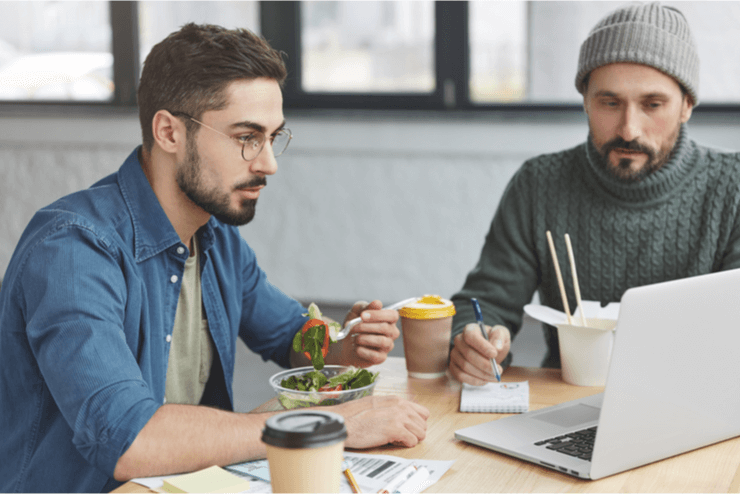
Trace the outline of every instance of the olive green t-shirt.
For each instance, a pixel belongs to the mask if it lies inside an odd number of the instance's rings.
[[[204,316],[201,293],[201,281],[197,240],[193,238],[193,254],[186,260],[172,335],[166,379],[165,402],[180,404],[199,404],[209,377],[213,356],[213,344],[208,327],[208,323]]]

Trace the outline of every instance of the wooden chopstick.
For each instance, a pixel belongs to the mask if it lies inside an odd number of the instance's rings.
[[[551,254],[562,299],[564,310],[567,317],[568,324],[573,324],[563,281],[555,248],[551,233],[548,229],[546,234]]]
[[[576,298],[577,306],[580,312],[581,321],[583,326],[587,326],[587,324],[583,307],[581,297],[578,280],[574,258],[573,251],[569,234],[564,234],[570,264],[572,273],[575,294]]]

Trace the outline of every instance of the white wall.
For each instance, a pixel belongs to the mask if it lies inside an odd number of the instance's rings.
[[[378,298],[387,303],[428,292],[449,296],[457,290],[476,261],[493,214],[508,179],[526,158],[575,146],[586,138],[586,122],[582,114],[529,115],[493,113],[285,112],[289,126],[295,137],[288,152],[279,159],[279,170],[261,196],[255,220],[241,231],[257,254],[259,262],[273,283],[291,296],[304,300],[339,302]],[[63,195],[88,186],[105,175],[116,170],[140,139],[138,121],[131,113],[102,116],[0,116],[0,279],[21,233],[35,211]],[[729,149],[740,148],[740,119],[733,115],[694,115],[691,122],[691,135],[700,142]]]

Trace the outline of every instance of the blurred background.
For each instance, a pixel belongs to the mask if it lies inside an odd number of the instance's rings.
[[[141,65],[152,46],[188,21],[252,29],[285,53],[289,74],[284,90],[286,123],[295,136],[287,153],[279,158],[280,169],[260,198],[256,220],[240,229],[273,284],[304,303],[314,301],[338,319],[355,300],[381,299],[385,304],[429,292],[451,297],[476,261],[501,194],[511,176],[527,158],[572,147],[586,140],[587,126],[574,80],[580,44],[598,19],[626,2],[584,1],[446,1],[390,1],[208,2],[0,1],[0,280],[22,231],[36,210],[117,170],[140,140],[135,93]],[[740,1],[663,2],[678,7],[687,17],[697,42],[701,61],[700,103],[690,122],[691,136],[702,144],[737,150],[740,130]],[[527,330],[515,341],[515,365],[538,365],[543,346],[539,329],[528,320]],[[240,362],[246,365],[260,359],[245,352]],[[273,367],[254,366],[269,375]]]

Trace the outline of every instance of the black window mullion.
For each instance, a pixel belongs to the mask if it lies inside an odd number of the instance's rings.
[[[137,106],[136,96],[140,68],[138,42],[139,35],[138,28],[138,13],[137,2],[133,1],[109,1],[112,36],[114,95],[113,104],[117,106]]]
[[[436,1],[435,6],[435,53],[436,87],[435,94],[436,98],[443,108],[450,109],[469,107],[469,42],[468,1]]]
[[[301,94],[301,49],[300,34],[301,30],[300,17],[300,6],[298,1],[260,1],[260,27],[262,36],[268,41],[273,48],[284,52],[288,56],[284,57],[288,74],[283,87],[285,105],[290,106]]]

